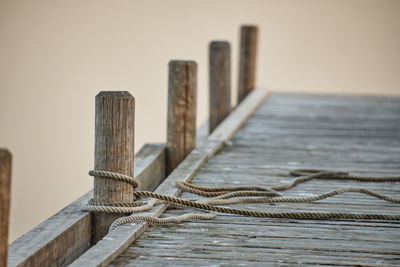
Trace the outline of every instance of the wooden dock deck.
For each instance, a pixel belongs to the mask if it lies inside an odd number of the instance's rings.
[[[347,171],[354,175],[377,176],[392,176],[400,174],[400,97],[311,95],[293,94],[271,94],[262,105],[226,145],[203,166],[193,179],[194,184],[210,186],[249,185],[271,186],[291,182],[294,178],[288,175],[290,170],[304,168]],[[110,266],[189,266],[249,266],[302,264],[307,265],[400,266],[400,225],[398,221],[386,221],[269,219],[219,214],[212,220],[197,220],[176,224],[154,225],[126,249]],[[356,193],[346,193],[331,198],[311,203],[290,203],[229,205],[238,208],[281,212],[298,211],[393,214],[400,215],[399,205]],[[330,180],[311,180],[281,193],[285,196],[310,196],[330,191],[342,187],[362,187],[390,196],[400,196],[400,183],[384,183]],[[162,217],[179,215],[193,211],[186,209],[168,209]],[[190,193],[184,193],[183,198],[194,198]]]

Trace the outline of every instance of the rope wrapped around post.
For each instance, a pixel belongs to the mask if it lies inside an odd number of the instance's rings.
[[[388,196],[363,188],[344,187],[325,193],[309,197],[284,197],[276,191],[285,191],[301,183],[315,179],[329,179],[350,180],[364,182],[400,182],[400,177],[377,177],[355,176],[350,175],[346,172],[337,172],[317,170],[299,169],[290,172],[290,175],[297,177],[293,182],[279,186],[275,186],[270,188],[255,186],[213,187],[208,187],[191,184],[186,182],[179,181],[175,184],[183,191],[202,196],[208,197],[208,199],[199,199],[191,200],[159,194],[153,192],[143,191],[134,191],[133,195],[136,201],[129,203],[119,203],[119,205],[114,205],[114,203],[96,203],[91,200],[83,210],[90,211],[112,213],[133,213],[129,216],[117,219],[111,224],[109,232],[122,224],[143,220],[152,223],[158,223],[181,222],[190,219],[211,219],[216,217],[215,213],[203,214],[188,214],[181,216],[165,218],[160,218],[142,215],[135,215],[134,213],[145,211],[152,209],[156,204],[165,203],[180,206],[189,207],[206,211],[225,213],[246,216],[270,218],[304,219],[327,220],[349,220],[353,219],[370,220],[400,220],[400,215],[393,215],[362,213],[358,214],[338,213],[294,212],[265,212],[216,206],[217,205],[255,203],[277,203],[288,202],[297,203],[317,201],[348,192],[360,193],[372,196],[376,198],[395,203],[400,203],[400,198]],[[99,177],[110,178],[126,182],[137,188],[138,182],[130,176],[108,171],[95,170],[89,172],[89,175]],[[146,203],[138,200],[143,197],[154,198]]]

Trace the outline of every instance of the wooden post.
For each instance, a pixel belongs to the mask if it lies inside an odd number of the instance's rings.
[[[12,157],[10,152],[4,149],[0,149],[0,267],[7,267],[8,239],[9,223],[10,201],[11,174],[11,161]]]
[[[241,26],[240,43],[240,50],[239,73],[238,96],[238,103],[240,103],[243,99],[255,86],[256,66],[256,62],[258,31],[258,26]]]
[[[168,102],[167,135],[167,175],[173,171],[186,156],[196,145],[196,101],[197,79],[197,64],[192,61],[170,61],[169,66]]]
[[[100,170],[113,171],[134,177],[134,130],[135,98],[128,92],[101,92],[96,96],[95,125],[95,169]],[[133,201],[133,186],[124,182],[106,178],[102,178],[94,177],[94,200],[112,203]],[[100,213],[95,213],[93,217],[93,236],[92,240],[94,244],[104,236],[108,232],[108,228],[115,219],[121,216],[120,214]]]
[[[230,46],[229,42],[221,41],[215,41],[210,43],[209,50],[209,63],[210,67],[209,80],[209,85],[210,93],[209,97],[210,109],[209,132],[211,133],[219,124],[231,111],[231,93],[230,50]]]

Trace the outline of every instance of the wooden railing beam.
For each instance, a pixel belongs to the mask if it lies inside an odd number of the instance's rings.
[[[10,246],[8,256],[8,261],[9,267],[14,266],[66,266],[91,247],[91,236],[92,214],[89,212],[80,211],[82,207],[87,204],[89,199],[93,198],[93,190],[72,203],[13,242]],[[138,189],[151,191],[161,183],[165,177],[165,145],[161,144],[146,144],[135,156],[135,179],[139,181],[140,185]],[[87,175],[86,179],[90,179]]]

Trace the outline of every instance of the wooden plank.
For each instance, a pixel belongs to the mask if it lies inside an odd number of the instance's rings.
[[[370,118],[374,120],[385,119],[394,119],[399,120],[398,114],[400,113],[400,108],[396,107],[390,108],[384,108],[381,106],[372,107],[368,106],[362,108],[354,106],[343,107],[331,106],[326,106],[322,109],[319,105],[310,105],[305,107],[299,106],[287,105],[289,106],[272,106],[265,105],[261,111],[265,115],[285,116],[292,115],[301,117],[305,117],[313,119],[316,118],[326,118],[330,119],[332,118],[339,117],[342,119],[364,119]]]
[[[342,151],[338,152],[332,151],[328,154],[324,151],[306,150],[295,150],[274,148],[270,148],[271,153],[260,159],[254,159],[254,161],[247,159],[254,155],[262,153],[263,149],[253,148],[255,149],[249,149],[227,150],[227,154],[224,158],[220,158],[215,161],[217,163],[228,163],[237,158],[246,157],[247,160],[243,160],[245,164],[248,161],[258,164],[263,161],[272,162],[291,160],[297,156],[298,158],[307,157],[307,162],[317,162],[323,160],[329,161],[334,160],[338,163],[347,162],[351,160],[357,160],[358,163],[387,164],[393,164],[400,163],[400,154],[396,151],[392,153],[380,154],[381,153],[372,154],[367,152],[347,151]]]
[[[337,130],[345,130],[349,131],[356,130],[378,130],[376,129],[387,131],[400,131],[400,125],[396,124],[392,124],[385,121],[378,120],[378,121],[369,120],[360,121],[356,124],[352,121],[347,121],[349,122],[335,120],[327,121],[314,120],[310,121],[309,119],[300,121],[296,119],[291,119],[291,117],[287,117],[285,121],[281,118],[272,119],[269,115],[268,118],[268,126],[272,127],[288,129],[314,129]],[[256,115],[251,118],[255,121],[254,122],[251,127],[257,127],[264,123],[260,120],[256,120],[261,117]]]
[[[336,94],[332,93],[318,94],[294,93],[274,92],[273,96],[269,100],[269,104],[278,105],[315,105],[324,106],[328,105],[345,106],[387,106],[398,107],[398,104],[400,97],[399,95],[371,95],[349,94]]]
[[[171,173],[196,145],[196,105],[197,83],[197,64],[192,61],[170,61],[169,66],[168,100],[167,134],[167,174]]]
[[[223,147],[223,146],[246,121],[264,101],[268,94],[266,89],[256,89],[251,92],[233,112],[217,127],[213,133],[201,147],[198,147],[191,151],[185,159],[167,178],[154,192],[174,196],[180,195],[180,190],[175,187],[175,182],[179,180],[186,181],[190,181],[199,170],[207,161],[211,157],[219,150]],[[113,260],[119,255],[149,227],[147,221],[138,223],[122,225],[109,233],[101,240],[71,264],[71,266],[105,266]],[[140,213],[160,217],[167,207],[166,205],[160,205],[153,208],[149,213]]]
[[[239,70],[238,98],[238,103],[240,103],[249,92],[255,87],[256,82],[256,59],[257,53],[258,31],[258,26],[245,25],[241,27],[240,40],[240,47]]]
[[[229,42],[223,41],[212,41],[209,46],[209,111],[210,119],[209,132],[211,133],[218,125],[231,111],[231,62],[230,55],[231,51]]]
[[[309,136],[305,135],[297,135],[297,136],[282,134],[243,134],[241,133],[237,135],[243,139],[237,139],[232,142],[235,146],[244,147],[250,143],[244,139],[246,137],[251,137],[260,144],[260,147],[273,147],[277,148],[281,147],[282,150],[296,149],[301,150],[311,150],[331,149],[339,151],[347,151],[351,150],[364,151],[378,151],[397,152],[400,147],[400,140],[392,139],[379,138],[373,140],[366,138],[359,138],[356,136],[344,138],[319,136],[313,136],[313,142],[310,142]],[[294,138],[297,139],[295,143],[291,142]],[[277,140],[273,142],[270,140]]]
[[[388,266],[397,266],[400,262],[399,255],[371,254],[363,252],[351,252],[317,250],[301,249],[298,242],[296,247],[265,247],[257,248],[235,247],[212,245],[205,245],[203,246],[185,242],[186,246],[174,246],[168,247],[169,244],[163,244],[164,248],[158,250],[151,247],[139,247],[134,251],[130,251],[120,259],[109,266],[131,266],[133,257],[135,259],[134,266],[158,266],[167,261],[168,265],[175,266],[176,261],[182,259],[186,259],[186,266],[195,262],[199,264],[194,266],[211,266],[209,262],[213,262],[213,266],[235,266],[240,265],[249,266],[261,266],[270,265],[274,266],[278,264],[301,265],[356,266]],[[265,243],[272,243],[273,239],[264,240]],[[194,239],[187,236],[185,236],[189,239]]]
[[[142,252],[142,248],[149,251],[145,254],[156,255],[162,252],[165,256],[167,252],[171,258],[176,256],[185,254],[188,256],[192,254],[196,254],[196,250],[202,250],[208,253],[204,253],[203,258],[206,261],[212,253],[214,257],[218,255],[222,258],[231,258],[233,264],[238,258],[231,254],[232,251],[242,254],[242,258],[250,259],[259,256],[259,261],[264,261],[267,256],[269,249],[273,249],[275,253],[279,253],[278,249],[285,250],[289,250],[302,249],[306,251],[318,250],[331,256],[334,252],[340,252],[339,256],[347,258],[359,254],[364,254],[364,257],[372,256],[376,257],[381,255],[381,258],[386,258],[382,255],[388,255],[391,260],[395,259],[399,260],[400,255],[397,250],[396,244],[389,242],[370,242],[366,240],[352,244],[347,239],[341,240],[334,240],[330,239],[334,231],[330,231],[327,238],[323,238],[315,240],[314,233],[308,238],[293,237],[292,244],[287,243],[286,237],[278,236],[261,236],[254,232],[250,233],[258,237],[253,240],[247,235],[237,235],[237,231],[230,229],[226,232],[222,229],[215,229],[210,226],[204,228],[214,234],[214,239],[215,243],[203,243],[203,241],[212,239],[213,237],[206,233],[200,233],[198,239],[189,237],[194,232],[187,228],[187,232],[176,233],[182,241],[171,238],[171,240],[164,240],[161,238],[153,238],[157,240],[139,246],[137,251]],[[161,234],[170,235],[170,230],[159,232]],[[156,243],[160,242],[159,247],[150,246]],[[320,248],[316,248],[316,243],[322,244]],[[296,232],[283,233],[283,235],[292,234]],[[341,261],[339,257],[331,261]],[[239,238],[242,243],[236,243]],[[202,230],[196,228],[192,230]],[[216,238],[215,234],[220,234]],[[356,246],[361,244],[361,247]],[[277,242],[271,242],[272,240]]]
[[[9,222],[10,207],[11,179],[11,164],[12,158],[11,154],[8,150],[4,149],[0,149],[0,267],[7,267],[8,242]]]
[[[94,196],[92,190],[69,205],[59,212],[37,226],[33,229],[16,240],[10,245],[9,249],[8,262],[9,266],[63,266],[67,265],[77,258],[91,246],[91,227],[92,217],[90,213],[81,211],[82,206],[87,204],[88,200]],[[135,163],[135,178],[140,181],[142,190],[152,190],[155,184],[161,182],[165,177],[165,145],[150,144],[145,146],[134,156],[138,159]]]
[[[166,177],[165,175],[166,167],[166,161],[165,144],[145,144],[141,149],[135,156],[135,178],[139,184],[136,190],[140,190],[155,191],[153,190],[159,186]]]
[[[205,120],[198,128],[196,132],[196,146],[202,146],[206,141],[208,137],[209,133],[209,120]]]
[[[144,253],[130,255],[128,259],[122,259],[111,266],[128,266],[132,258],[136,258],[135,266],[158,266],[163,262],[168,262],[168,265],[173,266],[187,266],[189,262],[193,266],[263,266],[267,265],[274,266],[279,265],[288,266],[298,265],[302,266],[307,265],[316,265],[337,266],[332,259],[330,260],[318,263],[315,258],[313,260],[301,261],[302,255],[304,255],[304,251],[300,250],[295,250],[289,251],[287,255],[283,255],[281,260],[274,260],[273,256],[281,250],[277,249],[269,253],[265,253],[265,258],[260,259],[259,255],[254,255],[254,258],[250,259],[244,259],[237,257],[233,258],[228,256],[224,258],[217,256],[217,258],[209,258],[205,260],[201,255],[187,256],[177,255],[176,257],[172,257],[167,253],[163,255],[150,255],[144,251]],[[394,266],[382,262],[384,261],[376,257],[373,262],[375,266]],[[343,261],[339,266],[344,266],[348,265],[348,261]],[[371,261],[367,264],[364,266],[371,266]],[[357,256],[363,259],[362,255]],[[200,248],[195,251],[200,251]],[[318,255],[318,252],[314,253]]]

